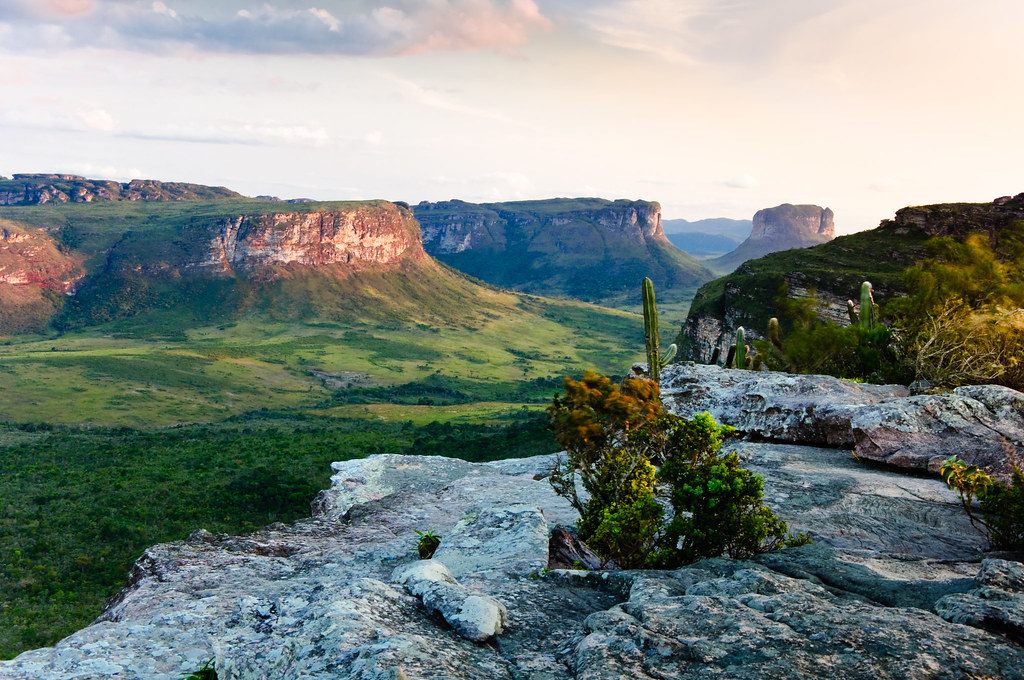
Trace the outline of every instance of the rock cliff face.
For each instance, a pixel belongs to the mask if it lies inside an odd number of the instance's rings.
[[[410,211],[390,203],[376,203],[345,210],[276,213],[260,215],[230,216],[217,221],[209,229],[216,233],[209,242],[209,251],[194,266],[221,271],[241,271],[293,263],[312,267],[339,264],[355,267],[370,265],[394,265],[406,257],[425,258],[416,223]]]
[[[332,486],[313,502],[313,518],[287,526],[277,524],[246,537],[216,536],[198,529],[185,541],[150,547],[134,565],[128,585],[93,624],[49,648],[31,651],[0,664],[0,675],[11,680],[118,677],[124,680],[172,680],[214,659],[221,680],[285,678],[386,680],[437,677],[480,680],[596,680],[727,677],[740,679],[1024,678],[1024,566],[1015,561],[982,558],[980,540],[952,492],[937,478],[907,477],[858,463],[844,450],[739,441],[730,445],[749,468],[764,476],[766,500],[794,531],[808,532],[816,543],[740,561],[714,558],[671,572],[547,570],[551,529],[576,519],[573,510],[545,481],[553,457],[475,464],[439,457],[379,456],[333,464]],[[415,561],[416,529],[441,535],[441,547],[430,562]],[[691,405],[676,397],[672,408],[687,416]]]
[[[53,237],[44,231],[30,226],[0,221],[0,334],[38,331],[44,327],[49,319],[60,307],[61,294],[71,294],[85,273],[81,265],[83,257],[62,251]]]
[[[220,198],[240,198],[241,195],[222,187],[212,187],[183,183],[168,183],[152,180],[133,180],[127,183],[101,180],[90,180],[76,175],[56,174],[14,174],[12,180],[0,180],[0,205],[38,205],[50,203],[86,203],[121,200],[134,201],[171,201],[215,199]]]
[[[0,228],[0,284],[19,286],[34,286],[64,292],[70,291],[82,273],[78,266],[79,262],[76,258],[61,252],[55,240],[44,231],[27,226],[8,223]]]
[[[875,229],[837,238],[827,243],[804,249],[772,253],[758,259],[746,261],[733,272],[702,287],[697,293],[677,341],[682,358],[708,363],[716,347],[723,353],[737,327],[742,325],[751,337],[761,338],[770,316],[782,316],[776,298],[782,293],[792,299],[805,299],[815,294],[818,317],[844,326],[847,322],[846,301],[857,296],[861,282],[868,280],[874,285],[876,300],[880,301],[907,294],[902,276],[903,270],[927,256],[924,244],[930,237],[943,236],[959,239],[973,233],[984,234],[997,249],[1003,234],[1013,225],[1024,221],[1024,193],[983,204],[946,204],[903,208],[890,220],[885,220]],[[773,230],[762,223],[761,231]],[[810,225],[817,223],[810,217]]]
[[[714,271],[724,273],[730,272],[747,260],[759,258],[769,253],[788,249],[808,247],[827,242],[835,238],[834,215],[830,209],[812,205],[798,205],[784,204],[779,206],[758,211],[753,218],[751,235],[731,252],[707,262],[708,266]]]
[[[710,279],[712,274],[691,257],[672,246],[662,230],[660,205],[654,202],[593,199],[554,199],[546,201],[482,204],[473,204],[457,201],[418,204],[414,209],[423,231],[425,251],[456,268],[494,284],[542,295],[562,295],[594,302],[612,302],[639,296],[639,282],[648,275],[657,285],[659,299],[681,297],[684,289]]]

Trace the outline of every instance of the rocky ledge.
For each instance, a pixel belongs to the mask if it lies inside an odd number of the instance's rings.
[[[826,376],[802,375],[730,369],[688,362],[667,366],[661,377],[662,394],[672,409],[686,416],[705,411],[745,434],[774,441],[851,448],[858,458],[910,469],[937,472],[946,458],[956,455],[970,463],[982,466],[997,474],[1005,472],[1005,459],[1024,456],[1024,394],[998,385],[965,386],[946,394],[912,396],[903,386],[861,384]]]
[[[1011,556],[987,556],[953,495],[938,479],[903,475],[858,463],[843,449],[735,441],[731,445],[749,467],[764,476],[766,500],[794,531],[809,532],[815,544],[742,561],[716,559],[668,572],[547,570],[552,529],[571,523],[576,515],[545,480],[552,456],[477,465],[449,458],[384,455],[334,464],[331,486],[314,501],[312,518],[288,526],[275,524],[247,537],[217,536],[198,529],[187,540],[149,548],[135,564],[128,584],[93,624],[49,648],[31,651],[0,664],[0,676],[12,680],[175,679],[214,658],[219,679],[440,678],[491,680],[722,678],[1024,678],[1024,567]],[[430,561],[415,560],[417,530],[441,535],[441,546]]]

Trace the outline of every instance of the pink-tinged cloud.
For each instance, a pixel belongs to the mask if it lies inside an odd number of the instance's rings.
[[[19,44],[0,45],[0,49],[29,49],[44,42],[49,46],[94,46],[145,51],[173,51],[184,46],[199,51],[280,54],[396,55],[437,51],[511,50],[528,42],[535,32],[552,27],[534,0],[389,0],[369,10],[364,4],[338,0],[268,0],[232,14],[196,11],[198,5],[159,0],[0,0],[0,21],[19,21]]]
[[[408,24],[410,42],[401,52],[406,54],[436,51],[506,50],[526,44],[534,30],[551,28],[552,24],[541,12],[534,0],[512,0],[508,3],[494,2],[490,0],[450,0],[446,2],[429,5],[413,13]]]
[[[42,4],[47,5],[56,13],[64,15],[75,15],[90,11],[93,7],[92,0],[44,0]]]

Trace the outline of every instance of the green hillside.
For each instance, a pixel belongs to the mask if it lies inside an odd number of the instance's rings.
[[[437,258],[466,273],[499,286],[546,296],[563,296],[609,306],[630,307],[640,303],[639,283],[645,276],[651,278],[658,289],[659,302],[669,304],[689,301],[696,287],[714,277],[700,262],[669,243],[661,229],[660,205],[651,202],[586,198],[480,204],[452,201],[414,205],[414,212],[423,227],[425,249]]]
[[[872,283],[875,299],[884,307],[887,302],[908,294],[905,270],[930,254],[928,243],[936,244],[935,238],[962,242],[970,234],[982,234],[999,253],[1009,252],[1001,240],[1010,238],[1024,217],[1024,198],[1024,194],[984,204],[957,203],[905,208],[897,212],[896,219],[883,221],[878,228],[841,237],[822,245],[773,253],[744,263],[733,273],[706,284],[697,292],[684,325],[677,339],[681,357],[701,361],[709,361],[714,347],[723,347],[739,325],[761,338],[771,317],[779,317],[786,333],[785,320],[790,314],[791,302],[815,296],[818,317],[832,320],[843,326],[847,323],[846,300],[858,297],[861,283],[866,280]]]

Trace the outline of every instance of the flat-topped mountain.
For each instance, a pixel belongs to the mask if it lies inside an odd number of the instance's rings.
[[[413,208],[422,228],[425,251],[451,266],[490,283],[535,294],[563,296],[607,304],[639,302],[639,281],[650,276],[658,289],[659,300],[670,301],[686,298],[693,288],[712,278],[711,271],[667,241],[661,224],[661,206],[655,202],[583,198],[480,204],[452,201],[418,204]]]
[[[96,201],[165,201],[208,200],[230,198],[241,198],[240,194],[222,187],[212,187],[194,184],[135,179],[126,183],[104,180],[91,180],[77,175],[63,174],[14,174],[12,179],[0,178],[0,205],[39,205],[51,203],[88,203]]]
[[[779,206],[760,210],[753,216],[751,235],[732,251],[720,257],[707,261],[707,265],[715,272],[729,273],[744,262],[777,251],[813,246],[835,239],[834,216],[830,209],[814,205],[798,205],[784,204]]]
[[[201,318],[231,318],[254,310],[294,318],[319,314],[336,315],[343,309],[379,307],[381,311],[409,304],[418,296],[437,297],[452,286],[466,287],[425,254],[411,209],[386,202],[288,204],[243,199],[227,201],[192,200],[170,210],[167,201],[107,202],[85,205],[57,204],[6,208],[0,259],[0,332],[40,330],[53,319],[62,325],[87,325],[131,316],[156,309],[189,308]],[[362,294],[368,287],[386,293],[396,284],[406,292],[372,302]],[[324,294],[315,294],[313,289],[325,286]],[[419,299],[428,309],[438,306]]]

